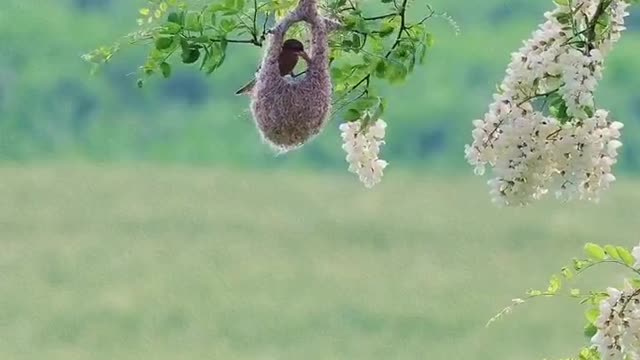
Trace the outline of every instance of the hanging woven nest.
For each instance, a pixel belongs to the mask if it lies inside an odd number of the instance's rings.
[[[329,52],[328,39],[329,33],[337,28],[338,24],[319,15],[317,7],[317,0],[300,0],[298,6],[272,29],[260,70],[256,78],[256,84],[251,94],[251,111],[264,140],[278,151],[285,152],[299,147],[321,131],[326,122],[331,110],[332,88],[329,69]],[[278,61],[287,30],[294,24],[303,21],[308,23],[311,31],[311,58],[305,75],[294,78],[281,76]]]

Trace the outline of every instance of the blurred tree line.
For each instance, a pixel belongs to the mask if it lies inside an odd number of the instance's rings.
[[[136,88],[137,66],[145,60],[142,49],[130,48],[92,77],[80,56],[87,51],[110,42],[136,29],[137,10],[145,5],[144,1],[116,0],[64,0],[40,2],[5,0],[0,15],[0,39],[4,49],[0,53],[0,159],[4,161],[32,161],[79,159],[94,161],[136,161],[175,162],[263,167],[298,164],[323,168],[345,167],[336,120],[330,123],[326,132],[304,148],[289,155],[276,157],[261,143],[247,109],[248,98],[232,96],[235,90],[252,76],[260,57],[260,49],[249,45],[232,46],[228,55],[232,60],[225,63],[220,71],[208,77],[194,69],[176,67],[170,80],[154,79],[142,89]],[[432,19],[435,46],[427,53],[427,65],[419,69],[406,83],[383,89],[388,102],[385,118],[389,125],[384,157],[393,163],[420,168],[466,169],[463,157],[463,145],[470,141],[471,119],[482,117],[509,60],[509,56],[542,20],[542,13],[553,5],[548,0],[495,0],[454,2],[445,0],[428,1],[436,10],[448,12],[462,28],[459,36],[445,19]],[[616,119],[625,123],[623,139],[625,146],[621,168],[640,171],[640,77],[637,72],[640,67],[640,12],[633,8],[628,31],[610,58],[600,92],[603,107],[611,109]]]

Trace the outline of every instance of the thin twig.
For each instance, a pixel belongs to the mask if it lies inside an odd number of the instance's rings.
[[[388,59],[396,48],[399,46],[402,41],[402,36],[407,29],[406,24],[406,7],[409,0],[403,0],[402,5],[398,8],[397,4],[398,12],[397,16],[400,16],[401,20],[400,28],[398,32],[397,36],[389,51],[385,54],[384,58]],[[360,86],[366,83],[368,87],[371,77],[372,73],[369,73],[360,80],[356,85],[352,86],[350,90],[346,93],[348,94],[356,89]]]
[[[640,295],[640,289],[636,289],[625,301],[623,304],[623,305],[619,312],[619,316],[622,317],[623,317],[624,312],[631,301],[635,299],[634,298]]]
[[[428,6],[429,12],[429,14],[422,19],[422,20],[411,26],[408,28],[411,28],[417,25],[422,25],[427,21],[432,18],[435,14],[435,10],[430,6]]]
[[[269,18],[271,15],[270,11],[269,13],[268,11],[265,16],[264,21],[262,27],[262,33],[260,39],[260,43],[262,44],[266,38],[267,32],[268,32],[267,25]]]
[[[613,0],[601,0],[597,7],[596,11],[587,28],[586,36],[587,38],[587,46],[585,49],[585,53],[587,54],[595,48],[594,42],[595,42],[597,34],[596,33],[596,26],[598,23],[601,16],[603,16],[606,10],[611,4]]]
[[[254,4],[253,21],[253,27],[252,32],[253,38],[256,42],[258,41],[257,36],[257,27],[258,27],[257,23],[258,7],[257,0],[254,0]]]
[[[522,101],[517,104],[517,107],[519,107],[528,102],[534,99],[542,97],[547,97],[556,93],[561,89],[557,88],[548,92],[539,94],[535,94],[522,100]]]
[[[262,44],[253,39],[236,39],[216,38],[209,38],[208,41],[212,43],[219,43],[224,42],[229,43],[250,44],[256,45],[257,46],[261,46]]]
[[[396,13],[389,13],[389,14],[371,17],[362,17],[363,20],[368,21],[374,21],[379,20],[396,17],[397,16],[400,14]]]

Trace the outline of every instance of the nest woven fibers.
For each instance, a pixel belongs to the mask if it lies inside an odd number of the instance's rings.
[[[338,28],[339,24],[318,14],[317,0],[300,0],[298,6],[272,29],[261,66],[256,78],[256,84],[251,94],[251,111],[264,141],[281,153],[300,147],[322,131],[331,111],[332,87],[329,69],[329,52],[328,37],[330,32]],[[287,30],[294,24],[302,21],[308,23],[311,31],[311,58],[305,75],[294,78],[281,76],[278,61]]]

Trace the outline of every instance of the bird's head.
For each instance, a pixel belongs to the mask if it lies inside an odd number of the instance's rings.
[[[288,39],[283,43],[282,47],[283,51],[290,51],[295,53],[299,53],[304,52],[304,45],[299,40],[295,39]]]
[[[302,57],[306,60],[309,61],[309,57],[305,51],[303,43],[296,39],[288,39],[283,43],[282,50],[283,53],[294,54]]]

